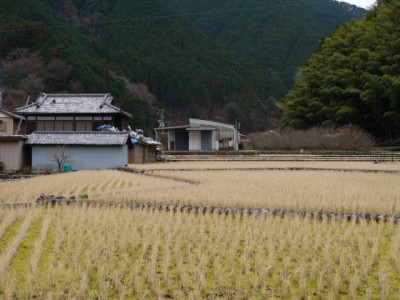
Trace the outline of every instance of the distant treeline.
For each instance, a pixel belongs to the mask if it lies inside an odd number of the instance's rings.
[[[335,1],[318,1],[319,9],[314,8],[313,1],[303,2],[292,0],[286,2],[253,0],[248,1],[221,2],[217,8],[228,12],[234,8],[250,8],[263,5],[269,9],[243,11],[226,15],[213,14],[210,30],[219,35],[212,35],[199,25],[183,17],[158,17],[178,15],[181,11],[171,3],[159,0],[144,1],[108,0],[99,1],[63,0],[27,0],[22,3],[14,0],[1,0],[0,5],[0,87],[4,90],[5,102],[10,108],[25,104],[28,94],[34,99],[40,92],[111,93],[119,105],[133,115],[131,127],[147,129],[157,125],[157,111],[162,108],[168,112],[170,118],[177,120],[187,117],[218,117],[227,122],[241,121],[243,132],[259,131],[271,126],[271,120],[279,116],[278,102],[284,99],[293,72],[311,53],[322,36],[332,31],[334,27],[360,15],[363,10],[350,10],[342,4],[335,4],[336,10],[326,10]],[[215,9],[211,2],[203,2],[204,8],[188,1],[186,8],[205,12]]]

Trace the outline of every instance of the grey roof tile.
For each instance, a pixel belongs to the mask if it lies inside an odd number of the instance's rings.
[[[22,114],[121,114],[130,115],[112,104],[113,97],[109,94],[42,94],[35,103],[16,109],[15,112]]]
[[[127,144],[129,133],[125,132],[35,132],[28,136],[26,144],[35,145],[74,145],[97,146],[111,146],[116,145],[121,146]]]

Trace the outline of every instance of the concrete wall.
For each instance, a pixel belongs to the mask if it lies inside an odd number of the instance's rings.
[[[24,167],[25,163],[24,146],[24,140],[15,140],[13,141],[0,141],[0,159],[4,164],[4,170],[20,170]]]
[[[128,164],[128,147],[126,146],[94,146],[90,147],[78,146],[65,146],[66,152],[70,154],[71,158],[66,162],[71,166],[73,170],[106,169],[110,169],[124,166]],[[48,146],[32,145],[32,171],[36,172],[42,169],[49,169],[55,172],[58,171],[58,167],[55,161],[53,161],[53,154],[56,148],[53,146]]]

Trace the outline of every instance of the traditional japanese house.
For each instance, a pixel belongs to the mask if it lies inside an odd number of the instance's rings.
[[[35,103],[16,109],[15,113],[24,117],[26,121],[24,131],[28,134],[37,131],[45,132],[52,131],[95,131],[98,126],[108,124],[120,129],[126,129],[131,115],[117,107],[113,105],[113,97],[109,94],[47,94],[43,93]]]

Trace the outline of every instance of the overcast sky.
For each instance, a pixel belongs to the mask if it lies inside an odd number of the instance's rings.
[[[339,2],[345,2],[353,4],[359,6],[359,7],[368,8],[373,4],[375,3],[375,0],[339,0]]]

